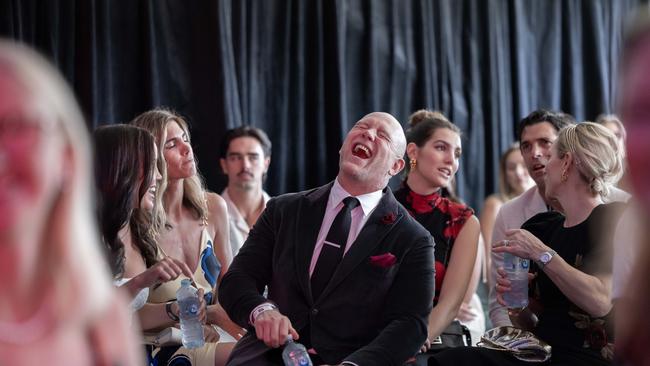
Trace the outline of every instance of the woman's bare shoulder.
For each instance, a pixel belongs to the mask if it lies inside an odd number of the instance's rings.
[[[485,199],[483,206],[483,210],[495,210],[499,208],[504,202],[498,194],[492,194]]]

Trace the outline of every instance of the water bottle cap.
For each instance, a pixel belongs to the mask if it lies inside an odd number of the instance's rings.
[[[293,342],[293,338],[291,334],[288,334],[286,338],[286,342]]]
[[[181,286],[188,287],[191,285],[191,280],[189,279],[182,279],[181,282]]]

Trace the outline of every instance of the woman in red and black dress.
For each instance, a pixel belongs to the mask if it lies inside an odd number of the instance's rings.
[[[422,352],[426,352],[430,346],[430,342],[442,333],[457,315],[468,288],[476,259],[480,229],[479,222],[471,208],[448,197],[444,192],[458,169],[461,152],[460,130],[439,113],[422,110],[411,115],[411,127],[407,132],[407,153],[410,169],[402,187],[394,193],[396,197],[419,223],[429,230],[435,241],[435,296],[433,300],[434,307],[429,318],[428,330],[429,336],[422,348]],[[418,356],[418,363],[423,361],[427,357]]]

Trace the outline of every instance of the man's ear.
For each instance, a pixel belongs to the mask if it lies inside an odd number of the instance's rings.
[[[391,168],[388,173],[389,173],[390,176],[394,176],[398,174],[404,167],[405,166],[405,162],[404,159],[401,158],[396,160]]]
[[[227,175],[227,171],[226,160],[224,158],[220,158],[220,163],[221,169],[223,174]]]
[[[271,158],[270,157],[266,157],[264,160],[264,172],[265,174],[269,171],[268,170],[270,163]]]

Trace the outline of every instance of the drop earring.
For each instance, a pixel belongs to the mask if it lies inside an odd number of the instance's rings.
[[[415,170],[415,169],[417,165],[417,160],[415,159],[411,159],[410,162],[410,169],[411,171]]]

